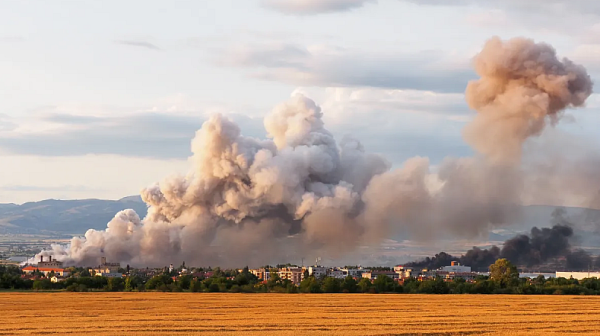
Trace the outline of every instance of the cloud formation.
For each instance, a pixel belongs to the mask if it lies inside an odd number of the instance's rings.
[[[155,45],[148,42],[143,41],[127,40],[118,40],[114,42],[117,44],[129,46],[144,48],[154,50],[162,50],[162,49]]]
[[[244,131],[245,135],[261,138],[266,133],[262,123],[260,109],[250,106],[243,109],[222,107],[204,108],[184,103],[174,110],[170,104],[160,108],[151,108],[152,112],[144,112],[140,109],[106,108],[99,108],[94,106],[72,107],[67,106],[43,108],[26,118],[19,119],[0,115],[0,152],[16,155],[61,156],[79,156],[89,154],[113,154],[132,157],[158,159],[186,159],[191,153],[188,145],[195,132],[207,118],[205,111],[218,110],[232,118]],[[346,88],[340,87],[300,89],[296,92],[305,92],[311,96],[318,97],[326,113],[324,118],[333,133],[340,138],[349,133],[364,139],[363,144],[371,151],[383,153],[394,162],[400,162],[415,155],[426,153],[435,163],[448,155],[468,155],[472,152],[461,139],[459,130],[469,118],[470,113],[462,95],[410,90],[396,90],[376,88]],[[252,111],[253,117],[245,116],[245,111]],[[400,148],[395,144],[400,142],[406,144]],[[429,135],[433,131],[437,132],[435,138]]]
[[[578,13],[600,15],[600,3],[594,0],[530,0],[526,1],[518,0],[505,0],[501,1],[491,0],[398,0],[423,5],[456,6],[471,6],[486,7],[501,8],[513,11],[529,11],[549,13]]]
[[[394,52],[367,52],[328,46],[303,46],[286,43],[277,44],[245,45],[232,48],[224,52],[217,62],[226,66],[248,68],[252,77],[303,86],[342,86],[362,86],[386,88],[421,90],[458,93],[462,92],[467,82],[475,77],[468,63],[468,57],[453,58],[439,51],[425,51],[411,54]]]
[[[186,158],[191,154],[188,147],[190,140],[205,119],[202,112],[190,115],[159,112],[134,113],[122,116],[93,116],[51,112],[38,114],[23,121],[19,124],[17,120],[8,119],[3,123],[0,118],[0,152],[11,154],[47,156],[78,156],[90,154],[114,154],[133,157],[171,159]],[[232,115],[233,118],[243,124],[255,135],[263,134],[261,121],[241,115]]]
[[[343,12],[362,7],[368,3],[377,3],[377,0],[262,0],[261,4],[265,7],[285,14],[296,15],[311,15],[338,12]]]

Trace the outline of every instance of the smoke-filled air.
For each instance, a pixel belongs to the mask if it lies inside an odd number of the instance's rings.
[[[347,137],[338,143],[325,127],[322,118],[324,111],[311,99],[299,94],[273,109],[263,121],[268,137],[264,140],[246,137],[235,123],[223,115],[215,115],[205,122],[192,141],[192,168],[186,176],[175,176],[142,190],[141,195],[149,207],[148,216],[142,220],[132,209],[118,212],[103,231],[89,230],[84,237],[74,237],[68,245],[56,245],[42,254],[51,254],[68,264],[82,265],[95,264],[100,256],[106,256],[108,260],[136,265],[162,265],[183,260],[196,265],[258,265],[292,258],[348,255],[363,245],[376,244],[386,237],[400,234],[413,239],[431,240],[448,236],[477,237],[495,227],[513,223],[518,220],[518,209],[530,189],[540,192],[540,186],[524,181],[531,181],[528,169],[522,164],[523,146],[528,139],[541,134],[547,126],[559,122],[564,109],[581,106],[592,91],[592,83],[584,68],[566,59],[559,59],[551,46],[522,38],[505,41],[493,37],[473,60],[479,78],[466,86],[466,101],[478,113],[464,131],[465,140],[478,153],[475,157],[446,159],[433,170],[427,157],[416,157],[408,160],[396,169],[381,155],[366,152],[358,139]],[[578,195],[585,200],[589,195]]]
[[[529,235],[521,234],[505,241],[502,248],[496,246],[486,249],[474,247],[459,257],[450,255],[444,252],[437,254],[433,257],[428,257],[419,261],[408,263],[407,266],[435,269],[449,264],[454,260],[459,261],[465,265],[470,265],[475,271],[484,271],[499,258],[505,258],[516,264],[530,268],[543,266],[547,262],[551,260],[556,264],[558,259],[563,259],[557,262],[561,268],[566,269],[580,270],[587,269],[593,264],[600,266],[600,255],[594,260],[589,253],[581,249],[573,249],[571,241],[574,237],[572,225],[566,217],[564,209],[558,208],[552,213],[552,228],[532,228]]]

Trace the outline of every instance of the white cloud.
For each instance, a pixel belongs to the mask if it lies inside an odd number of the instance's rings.
[[[187,110],[185,105],[167,105],[141,109],[116,109],[117,112],[100,108],[92,108],[88,111],[66,106],[47,107],[36,111],[32,114],[21,118],[0,117],[0,153],[17,155],[60,156],[80,156],[90,154],[113,154],[132,157],[139,157],[159,159],[181,159],[191,155],[190,142],[208,115],[217,112],[225,114],[245,126],[245,133],[251,136],[264,136],[262,120],[250,117],[225,108],[208,108],[197,110]]]
[[[341,12],[362,7],[368,3],[377,3],[377,0],[262,0],[262,5],[267,8],[286,14],[299,15],[310,15],[326,13]]]
[[[314,45],[306,46],[284,43],[243,45],[229,49],[220,55],[218,63],[227,66],[248,68],[252,77],[304,86],[319,86],[323,87],[334,86],[360,87],[365,86],[387,88],[422,90],[444,92],[463,92],[469,79],[475,78],[469,65],[470,55],[455,54],[434,50],[408,53],[389,51],[367,51],[347,49],[333,46]]]
[[[118,199],[124,196],[136,194],[143,188],[166,176],[178,173],[185,174],[189,166],[187,160],[159,160],[127,157],[112,155],[90,155],[75,157],[44,157],[25,155],[0,156],[1,169],[0,180],[0,203],[11,202],[19,203],[50,198],[91,198]]]

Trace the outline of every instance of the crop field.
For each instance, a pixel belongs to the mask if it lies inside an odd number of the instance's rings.
[[[321,294],[306,295],[298,294],[155,293],[25,293],[0,293],[0,335],[71,334],[110,335],[154,335],[158,334],[179,335],[425,335],[525,335],[574,334],[585,335],[600,334],[600,298],[587,296],[417,295]]]

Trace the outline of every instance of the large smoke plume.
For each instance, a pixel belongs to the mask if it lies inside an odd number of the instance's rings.
[[[571,242],[573,238],[573,224],[566,219],[564,209],[558,208],[552,214],[553,227],[548,228],[541,228],[533,227],[529,234],[521,234],[505,241],[501,249],[496,246],[486,249],[475,247],[459,257],[442,252],[432,257],[428,257],[420,261],[408,263],[407,266],[430,268],[434,269],[448,265],[454,260],[460,261],[462,264],[470,266],[477,271],[484,271],[499,258],[505,258],[517,265],[526,269],[533,269],[545,263],[552,262],[567,270],[584,270],[592,266],[592,258],[588,252],[580,249],[574,249]]]
[[[559,60],[550,46],[523,39],[504,41],[494,38],[487,43],[475,60],[475,68],[481,78],[468,84],[466,95],[470,106],[478,111],[478,115],[465,131],[466,140],[482,155],[473,158],[445,159],[436,172],[431,171],[428,159],[419,157],[408,160],[398,169],[390,170],[390,164],[381,156],[366,152],[358,140],[347,137],[338,144],[330,132],[324,128],[321,109],[311,100],[299,94],[277,107],[266,117],[264,123],[269,139],[261,140],[243,136],[238,126],[226,117],[217,114],[205,122],[192,142],[192,169],[188,175],[169,178],[140,192],[149,207],[148,215],[142,221],[132,209],[119,212],[104,231],[89,230],[84,237],[75,237],[68,246],[53,246],[52,251],[43,252],[71,264],[94,264],[100,256],[134,265],[162,265],[174,261],[183,260],[197,264],[229,265],[254,264],[319,255],[335,256],[353,251],[357,246],[374,243],[392,234],[404,234],[413,239],[433,239],[445,235],[478,236],[495,226],[515,222],[523,191],[523,174],[519,164],[522,146],[528,137],[540,134],[546,123],[556,123],[563,109],[582,105],[591,92],[592,82],[583,68],[565,60]]]

